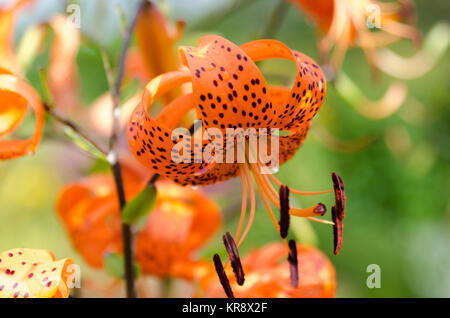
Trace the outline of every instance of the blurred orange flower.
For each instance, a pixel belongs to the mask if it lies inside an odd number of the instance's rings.
[[[376,48],[388,45],[404,38],[408,38],[419,44],[422,34],[414,27],[415,21],[415,6],[411,0],[397,0],[389,2],[383,2],[372,0],[319,0],[315,1],[301,0],[288,0],[310,17],[325,34],[319,44],[319,48],[324,57],[335,47],[330,64],[340,67],[349,46],[359,46],[363,49],[369,62],[374,66]],[[372,33],[372,29],[378,31]]]
[[[176,28],[173,27],[163,13],[158,9],[157,5],[147,2],[141,12],[136,27],[136,33],[138,46],[138,50],[130,51],[127,57],[127,73],[131,76],[139,77],[145,84],[152,78],[163,73],[176,70],[180,68],[180,64],[178,58],[175,44],[182,35],[184,27],[184,22],[180,21],[176,21]],[[163,100],[166,104],[181,94],[181,90],[176,87],[173,91],[163,97]]]
[[[0,253],[0,298],[67,298],[69,295],[69,289],[72,284],[75,277],[75,268],[71,267],[73,261],[69,258],[67,258],[56,261],[54,256],[51,252],[44,250],[21,248],[8,250]]]
[[[10,139],[0,139],[0,160],[11,159],[34,153],[35,150],[41,138],[44,122],[44,109],[38,93],[34,89],[34,88],[17,76],[0,67],[0,138],[11,133],[15,130],[26,115],[28,108],[28,104],[30,105],[35,114],[36,119],[35,130],[33,136],[26,140]]]
[[[195,274],[196,265],[202,266],[203,262],[194,261],[192,254],[214,234],[221,224],[221,215],[217,206],[198,191],[191,188],[179,186],[167,180],[157,181],[157,199],[155,208],[150,214],[144,227],[138,234],[136,240],[136,258],[141,267],[143,273],[156,275],[161,277],[170,276],[192,279]],[[121,252],[122,248],[120,221],[117,197],[113,179],[111,175],[98,174],[67,186],[60,194],[57,206],[57,210],[75,247],[81,254],[87,263],[96,268],[101,268],[103,264],[103,256],[109,252]],[[131,165],[122,163],[123,178],[128,201],[145,186],[149,176],[134,169]]]
[[[245,274],[245,284],[242,286],[237,285],[235,277],[231,274],[231,268],[228,266],[228,275],[235,298],[324,298],[335,297],[336,283],[335,270],[332,264],[322,252],[313,247],[297,244],[298,262],[298,287],[293,287],[290,278],[288,258],[288,252],[282,243],[271,243],[261,248],[252,251],[244,258],[242,263]],[[200,281],[200,286],[203,293],[198,296],[211,297],[224,297],[224,293],[219,281],[213,269],[210,274],[203,277]]]

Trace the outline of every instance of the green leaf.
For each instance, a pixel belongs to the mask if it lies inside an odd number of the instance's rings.
[[[105,156],[102,152],[98,150],[96,146],[75,131],[71,128],[71,127],[67,126],[64,129],[64,134],[73,141],[73,143],[83,150],[89,153],[95,157],[100,159],[104,161],[108,161],[107,160]]]
[[[125,264],[123,256],[119,254],[115,253],[109,253],[104,256],[104,267],[107,273],[112,276],[118,279],[123,279],[125,275]],[[139,277],[140,272],[140,268],[136,263],[135,265],[135,278]]]
[[[130,201],[126,204],[122,212],[121,216],[123,222],[129,225],[137,223],[141,223],[142,219],[143,221],[153,209],[156,203],[156,199],[157,193],[156,188],[154,184],[149,184],[138,194]]]

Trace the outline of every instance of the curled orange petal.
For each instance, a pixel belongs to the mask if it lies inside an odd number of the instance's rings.
[[[34,153],[35,150],[41,138],[44,122],[44,108],[37,92],[28,84],[18,77],[0,70],[0,136],[1,136],[15,129],[20,121],[25,115],[25,108],[28,103],[35,113],[36,121],[34,135],[28,139],[24,140],[10,139],[4,139],[0,140],[0,160],[11,159]]]

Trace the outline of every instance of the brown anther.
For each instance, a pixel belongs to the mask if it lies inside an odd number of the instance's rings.
[[[298,281],[299,277],[298,272],[298,265],[297,248],[295,240],[291,239],[288,243],[290,249],[288,257],[289,267],[290,265],[290,271],[291,283],[294,288],[298,288]]]
[[[213,260],[217,274],[219,278],[221,284],[228,298],[234,298],[234,296],[227,276],[225,272],[219,255],[215,254],[213,257]]]
[[[339,175],[333,172],[332,174],[332,178],[335,195],[335,201],[339,214],[339,218],[342,219],[344,218],[345,208],[346,199],[343,182]]]
[[[314,208],[313,212],[319,215],[322,216],[326,213],[326,206],[324,204],[320,203],[318,203]]]
[[[346,198],[344,189],[344,185],[342,179],[336,173],[332,173],[332,178],[334,187],[335,195],[335,204],[332,208],[332,220],[334,223],[333,229],[334,235],[334,254],[337,255],[339,254],[342,245],[343,239],[343,231],[344,227],[343,222],[345,215]]]
[[[230,259],[231,265],[233,269],[234,274],[235,274],[238,285],[243,285],[245,280],[244,273],[239,254],[236,244],[233,238],[229,232],[227,232],[223,237],[223,241]]]
[[[278,223],[280,227],[280,235],[282,238],[286,238],[288,233],[290,222],[290,216],[289,211],[290,207],[289,202],[289,196],[290,190],[288,189],[290,188],[285,185],[281,185],[280,190],[279,188],[280,210],[280,218]]]
[[[339,254],[342,245],[343,239],[343,228],[344,228],[342,220],[338,218],[338,214],[337,211],[336,206],[332,206],[332,220],[334,223],[333,227],[334,241],[334,254],[337,255]]]

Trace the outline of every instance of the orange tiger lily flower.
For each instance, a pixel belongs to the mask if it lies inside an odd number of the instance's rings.
[[[24,140],[12,139],[0,139],[0,160],[11,159],[34,153],[35,150],[41,138],[44,122],[44,109],[38,93],[34,89],[34,88],[17,76],[4,69],[0,68],[0,137],[3,137],[16,129],[25,116],[28,108],[28,103],[35,114],[36,120],[34,135],[28,139]]]
[[[335,297],[336,285],[335,269],[332,264],[324,254],[314,247],[297,244],[297,252],[299,256],[298,263],[298,287],[292,287],[289,272],[289,264],[287,260],[288,254],[283,245],[279,243],[271,243],[261,248],[252,251],[244,258],[242,264],[247,277],[244,286],[239,286],[232,275],[228,275],[230,278],[230,285],[236,298],[328,298]],[[200,280],[200,287],[203,293],[201,296],[206,297],[225,297],[214,271]]]
[[[290,49],[281,42],[273,40],[261,40],[247,43],[239,47],[219,36],[210,35],[201,38],[197,47],[181,47],[179,51],[183,62],[190,70],[163,74],[154,79],[147,85],[141,101],[132,114],[127,130],[127,136],[132,153],[147,168],[182,185],[205,185],[220,182],[237,176],[241,177],[242,191],[241,219],[234,240],[240,245],[250,230],[255,214],[255,193],[251,177],[252,173],[266,208],[276,229],[280,232],[280,227],[272,210],[270,203],[280,208],[280,198],[272,183],[278,186],[283,184],[272,175],[260,173],[267,166],[258,159],[253,163],[248,158],[250,151],[246,152],[247,159],[242,163],[194,162],[175,162],[176,156],[194,157],[192,150],[185,153],[173,148],[179,140],[192,149],[200,149],[200,144],[186,134],[179,134],[174,132],[175,125],[184,114],[194,108],[206,128],[216,128],[223,132],[228,128],[278,128],[290,133],[279,137],[279,160],[280,164],[290,159],[302,144],[310,127],[311,121],[321,106],[325,95],[326,85],[325,78],[320,68],[312,59],[301,53]],[[270,58],[283,58],[296,62],[296,81],[291,89],[269,86],[254,62]],[[189,81],[192,81],[192,93],[181,96],[168,105],[155,121],[148,113],[148,107],[159,97],[176,86]],[[288,207],[289,214],[328,224],[334,223],[314,218],[325,213],[325,206],[320,203],[305,209]],[[247,208],[248,192],[250,196],[250,218],[244,231],[243,227]],[[333,191],[307,192],[290,189],[292,193],[309,195],[327,193]],[[203,144],[202,151],[213,144],[212,140]],[[223,155],[229,145],[219,142],[224,148]]]
[[[176,53],[175,43],[179,40],[183,32],[184,26],[184,21],[176,21],[176,28],[173,27],[168,20],[155,4],[147,2],[141,12],[136,25],[136,33],[138,46],[138,50],[129,52],[126,65],[128,74],[139,78],[146,83],[152,78],[163,73],[179,69],[180,65]],[[181,94],[181,89],[176,89],[162,98],[166,104]]]
[[[74,281],[76,268],[72,267],[74,263],[70,258],[67,258],[56,261],[54,256],[50,251],[25,248],[17,248],[9,250],[0,253],[0,298],[67,298],[69,295],[69,289]]]
[[[340,67],[348,47],[353,45],[362,47],[369,61],[374,66],[376,48],[388,45],[403,38],[408,38],[417,43],[421,40],[421,34],[413,25],[415,21],[415,10],[414,3],[409,0],[400,0],[389,2],[381,2],[373,0],[320,0],[316,1],[300,0],[288,0],[302,11],[307,13],[325,35],[318,46],[325,56],[334,46],[334,52],[331,61],[332,65]],[[373,22],[379,22],[380,26],[374,25],[380,31],[372,32],[368,25],[367,20]]]
[[[136,238],[136,258],[141,267],[143,273],[162,277],[169,276],[191,279],[195,272],[196,265],[202,266],[203,262],[195,261],[192,254],[212,236],[221,224],[221,217],[218,207],[199,192],[192,189],[179,186],[167,180],[160,180],[156,185],[158,190],[156,206],[149,216],[147,222]],[[103,256],[109,252],[116,252],[121,253],[122,249],[120,220],[117,196],[112,176],[99,174],[67,186],[59,196],[57,207],[58,213],[75,247],[81,254],[87,263],[96,268],[103,268]],[[123,166],[123,178],[128,201],[141,190],[145,185],[149,175],[136,170],[126,162]]]

